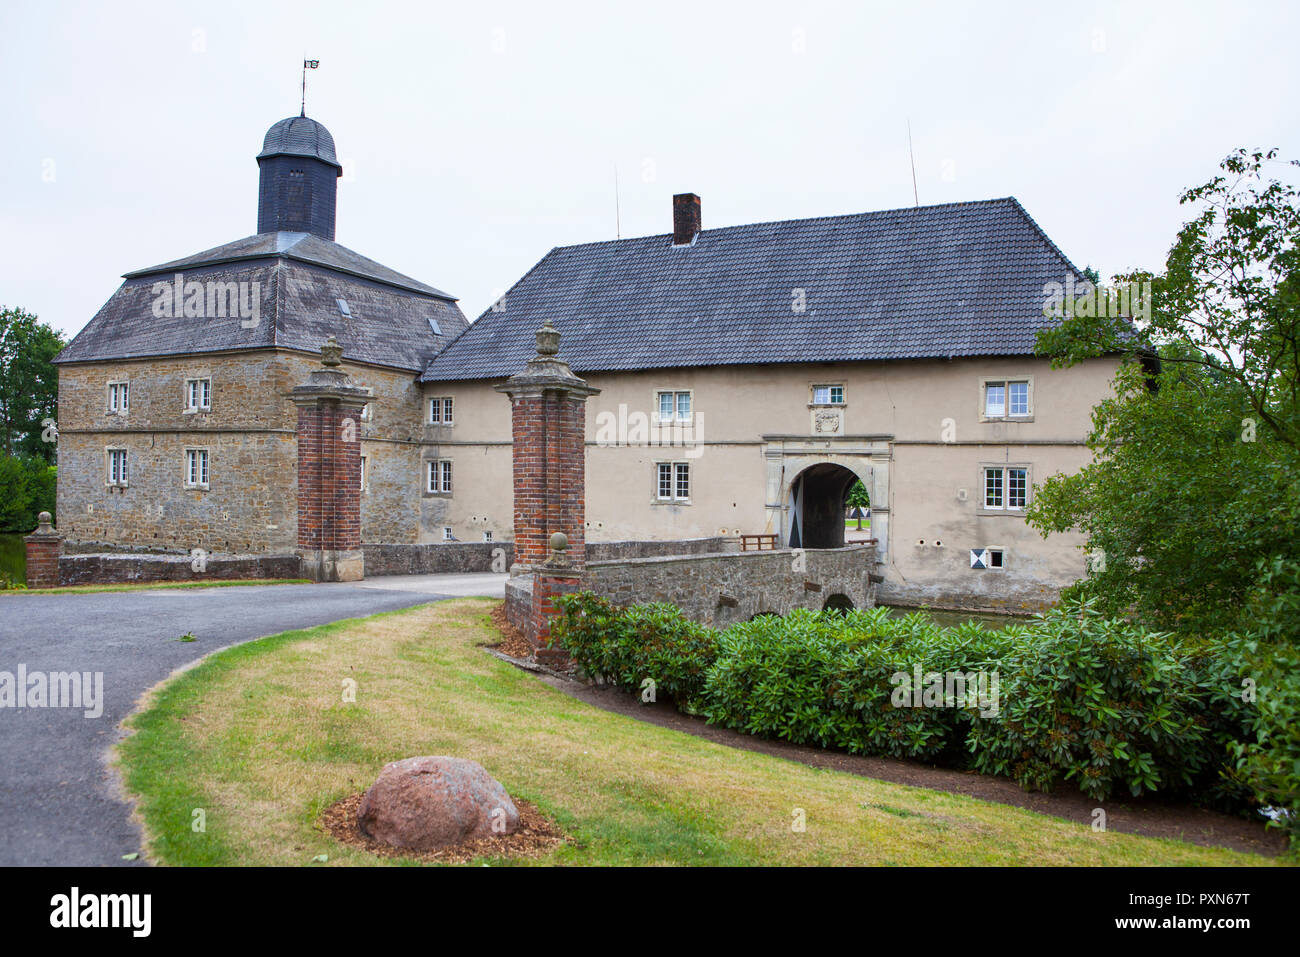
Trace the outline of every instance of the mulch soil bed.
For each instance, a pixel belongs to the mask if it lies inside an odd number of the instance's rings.
[[[430,863],[465,863],[478,858],[539,858],[568,840],[566,836],[531,803],[512,798],[520,816],[520,826],[514,833],[465,842],[433,851],[419,851],[395,847],[376,840],[363,833],[358,825],[357,816],[364,792],[359,792],[343,799],[326,808],[317,823],[339,842],[350,847],[358,848],[380,857],[409,859]]]
[[[516,659],[528,659],[532,653],[531,645],[523,634],[512,624],[506,618],[504,604],[496,606],[489,614],[495,627],[501,632],[503,640],[493,647],[503,654]]]

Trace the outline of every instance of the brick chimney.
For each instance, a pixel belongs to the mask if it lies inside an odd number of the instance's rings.
[[[692,243],[701,230],[701,201],[698,195],[691,193],[673,195],[673,245],[686,245]]]

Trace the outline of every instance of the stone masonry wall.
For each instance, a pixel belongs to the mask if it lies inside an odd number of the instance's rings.
[[[367,577],[387,575],[457,573],[505,571],[515,562],[514,542],[497,542],[457,542],[422,544],[394,543],[367,543],[363,545]],[[587,543],[586,550],[589,561],[672,555],[705,554],[736,550],[735,541],[726,538],[717,537],[677,541],[640,541]]]
[[[784,549],[772,551],[650,558],[587,563],[584,587],[620,605],[667,601],[679,607],[688,618],[720,628],[764,613],[783,614],[797,607],[821,610],[832,596],[845,596],[855,608],[875,605],[875,586],[870,579],[876,556],[874,545],[858,545],[839,549],[817,550]]]
[[[296,537],[295,500],[296,463],[293,407],[281,394],[290,384],[284,364],[270,351],[238,355],[181,357],[60,367],[59,427],[58,527],[72,550],[82,547],[265,552],[291,552]],[[193,489],[184,486],[185,449],[209,450],[209,488]],[[207,377],[211,382],[211,411],[186,412],[186,379]],[[124,448],[128,453],[128,485],[124,488],[107,486],[107,449]],[[129,382],[129,408],[125,414],[107,411],[108,382]]]
[[[227,355],[176,357],[61,366],[59,372],[59,436],[58,525],[68,553],[124,550],[187,554],[194,547],[211,552],[290,553],[297,542],[297,463],[296,410],[286,394],[319,366],[319,356],[268,351]],[[361,452],[367,459],[367,482],[362,498],[362,539],[417,541],[420,507],[421,392],[413,373],[344,363],[343,369],[375,395],[360,425]],[[184,453],[189,447],[209,450],[209,488],[200,490],[183,487]],[[207,377],[211,382],[211,411],[185,412],[186,379]],[[106,485],[107,449],[127,448],[130,477],[126,489]],[[129,382],[129,409],[124,415],[107,411],[108,382]]]
[[[248,555],[228,554],[208,555],[198,568],[191,557],[152,554],[93,553],[61,556],[58,561],[59,584],[63,586],[161,581],[203,581],[259,579],[294,579],[300,577],[300,559],[295,555]]]
[[[510,542],[451,542],[442,544],[415,544],[397,543],[363,544],[366,574],[368,578],[386,575],[437,574],[507,571],[513,561],[514,547]]]

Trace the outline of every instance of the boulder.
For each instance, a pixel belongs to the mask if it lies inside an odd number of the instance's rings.
[[[427,756],[403,759],[386,765],[373,785],[365,792],[358,811],[358,823],[363,833],[392,846],[423,851],[434,850],[470,840],[512,833],[519,827],[520,815],[505,789],[478,762],[447,756]]]

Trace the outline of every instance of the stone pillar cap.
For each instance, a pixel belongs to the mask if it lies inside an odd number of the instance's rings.
[[[25,541],[56,540],[62,538],[52,525],[52,514],[47,511],[41,511],[38,515],[38,527],[31,533],[25,537]]]
[[[525,369],[502,384],[494,386],[495,390],[514,397],[539,395],[546,392],[562,392],[576,398],[584,398],[601,393],[600,389],[589,386],[584,380],[574,374],[567,363],[558,357],[560,334],[548,316],[536,333],[537,353],[527,364]]]

